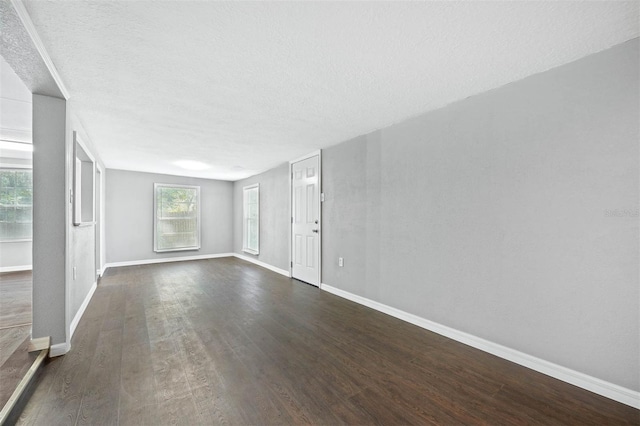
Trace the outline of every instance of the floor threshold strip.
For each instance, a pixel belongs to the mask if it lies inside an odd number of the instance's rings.
[[[16,407],[17,403],[23,395],[37,372],[41,367],[49,352],[50,342],[50,337],[33,339],[29,346],[29,352],[39,351],[38,355],[27,372],[19,383],[14,391],[0,412],[0,426],[4,426],[9,424],[9,420],[14,418],[14,410]]]

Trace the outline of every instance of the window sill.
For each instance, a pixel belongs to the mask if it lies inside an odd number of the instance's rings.
[[[200,250],[200,246],[195,246],[193,247],[178,248],[170,249],[154,249],[154,252],[159,253],[171,252],[182,251],[195,251]]]
[[[247,249],[248,248],[244,248],[241,250],[245,253],[247,253],[253,255],[259,255],[259,251],[255,250]]]

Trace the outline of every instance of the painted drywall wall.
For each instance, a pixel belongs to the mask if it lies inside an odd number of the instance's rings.
[[[234,214],[233,218],[234,240],[234,252],[260,261],[284,270],[289,271],[289,256],[288,233],[290,224],[289,201],[289,166],[287,162],[277,167],[261,174],[242,180],[234,182]],[[260,199],[259,206],[260,218],[259,255],[253,255],[242,251],[243,245],[243,187],[256,184],[260,184]]]
[[[638,231],[639,185],[639,43],[636,39],[616,47],[341,144],[323,151],[323,282],[327,284],[633,390],[640,390]],[[344,268],[337,267],[337,256],[345,257]]]
[[[66,100],[34,94],[33,99],[33,181],[34,185],[33,196],[34,207],[33,215],[33,307],[32,338],[50,336],[53,345],[66,342],[66,269],[68,190],[67,157],[65,137],[67,116]]]
[[[31,103],[32,113],[32,124],[8,132],[2,131],[2,139],[26,141],[32,137],[34,147],[33,162],[34,176],[33,249],[33,311],[32,338],[50,336],[53,345],[51,353],[62,354],[68,349],[70,341],[70,323],[78,311],[75,299],[86,299],[91,283],[95,282],[95,275],[84,276],[85,271],[95,268],[94,256],[89,256],[84,250],[92,245],[87,229],[79,230],[74,229],[72,223],[70,196],[72,174],[73,130],[80,130],[83,134],[81,123],[73,114],[74,104],[63,99],[66,92],[55,70],[47,65],[48,57],[45,52],[31,43],[35,33],[23,26],[24,16],[20,17],[20,11],[7,3],[1,3],[3,23],[8,22],[7,33],[1,44],[9,49],[3,49],[3,58],[17,71],[16,75],[28,88],[22,88],[20,93],[6,85],[4,62],[2,76],[3,94],[7,88],[11,99],[18,99],[24,95],[24,100]],[[75,264],[78,268],[77,278],[73,282],[72,268]],[[91,144],[85,133],[85,143]]]
[[[32,241],[18,241],[16,242],[0,242],[0,272],[23,270],[30,270],[32,266]]]
[[[72,203],[67,203],[68,213],[69,244],[68,257],[68,272],[67,276],[70,308],[68,321],[73,320],[97,279],[96,271],[98,268],[95,256],[96,232],[96,223],[80,226],[73,226],[73,207]],[[73,132],[77,132],[78,137],[93,156],[97,164],[103,165],[99,156],[81,122],[73,111],[73,99],[66,102],[69,110],[66,135],[67,152],[69,164],[73,166],[73,147],[74,143]],[[73,171],[69,169],[69,186],[73,188]],[[73,268],[75,268],[75,279],[74,277]]]
[[[233,183],[231,182],[128,171],[106,169],[105,225],[106,257],[107,263],[124,262],[166,258],[226,253],[232,252],[233,248]],[[200,185],[201,209],[201,248],[197,250],[155,253],[153,247],[154,212],[153,208],[154,190],[154,183],[189,185]]]
[[[33,166],[34,179],[33,278],[33,315],[32,338],[51,336],[53,346],[69,342],[69,326],[96,280],[95,269],[95,225],[79,227],[73,226],[69,191],[72,185],[73,130],[79,132],[88,148],[95,152],[77,117],[73,114],[71,102],[56,98],[33,94],[33,139],[34,143]],[[72,270],[76,268],[75,278]]]

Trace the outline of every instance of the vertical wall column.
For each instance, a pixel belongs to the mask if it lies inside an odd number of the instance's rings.
[[[66,343],[66,236],[69,195],[66,185],[67,161],[65,136],[66,128],[66,100],[58,98],[33,94],[33,244],[33,311],[32,338],[50,336],[52,345]]]

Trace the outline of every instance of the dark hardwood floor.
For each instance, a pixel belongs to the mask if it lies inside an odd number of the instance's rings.
[[[0,330],[18,326],[31,325],[32,283],[32,275],[31,271],[22,271],[20,272],[8,272],[0,273]]]
[[[108,269],[75,333],[69,355],[48,361],[18,423],[55,425],[72,424],[452,424],[640,424],[639,411],[559,381],[240,260],[227,258],[211,260]]]
[[[32,312],[31,308],[32,278],[31,270],[21,272],[10,272],[0,273],[0,409],[4,406],[33,361],[34,357],[28,354],[27,350],[30,340],[31,318]]]

